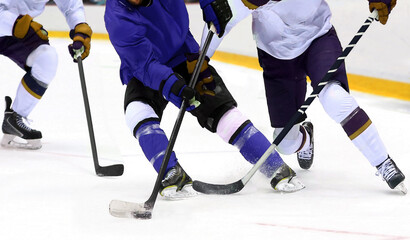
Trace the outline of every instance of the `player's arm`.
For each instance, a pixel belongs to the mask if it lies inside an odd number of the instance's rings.
[[[119,21],[116,23],[111,22],[106,26],[109,33],[111,42],[113,43],[114,47],[121,59],[121,62],[126,63],[127,67],[131,69],[132,73],[132,77],[134,77],[141,82],[147,87],[160,92],[165,99],[171,102],[178,107],[181,106],[183,98],[192,99],[194,96],[194,90],[186,85],[186,80],[173,72],[172,68],[165,65],[161,64],[153,50],[154,46],[152,44],[145,36],[146,31],[145,27],[132,24],[132,26],[128,26],[126,21]],[[193,105],[187,108],[188,111],[194,109],[197,102],[192,102]]]
[[[6,7],[0,5],[0,20],[1,18],[0,25],[0,37],[7,36],[12,36],[13,27],[19,15],[9,11]]]
[[[66,19],[66,21],[70,28],[70,37],[74,42],[68,46],[69,51],[73,58],[78,55],[77,54],[81,55],[81,59],[85,59],[89,54],[91,46],[91,41],[92,31],[90,27],[87,23],[85,17],[85,13],[83,4],[81,0],[55,0],[58,7],[63,14]]]

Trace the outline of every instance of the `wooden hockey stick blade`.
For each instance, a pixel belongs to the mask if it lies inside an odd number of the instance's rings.
[[[97,175],[102,177],[103,176],[120,176],[123,174],[124,170],[124,165],[120,164],[114,164],[116,165],[105,166],[101,166],[95,170]]]
[[[152,208],[147,208],[144,204],[138,203],[129,202],[118,200],[112,200],[110,203],[109,207],[109,211],[112,216],[120,218],[126,218],[147,219],[151,219],[152,217]]]

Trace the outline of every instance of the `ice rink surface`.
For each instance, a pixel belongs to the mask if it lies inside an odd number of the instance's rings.
[[[166,201],[159,197],[151,220],[118,219],[111,216],[108,211],[110,200],[115,199],[144,203],[150,195],[157,175],[143,154],[137,142],[131,135],[125,124],[123,113],[123,96],[125,89],[119,78],[119,59],[109,42],[95,39],[92,44],[92,54],[84,62],[84,66],[100,164],[107,165],[122,163],[126,166],[122,177],[99,177],[95,175],[77,65],[69,57],[67,47],[70,39],[51,39],[51,44],[57,48],[59,56],[59,67],[57,75],[40,103],[29,118],[34,121],[32,127],[41,130],[43,134],[43,147],[35,152],[0,148],[0,240],[40,239],[77,240],[92,239],[300,239],[386,240],[410,239],[410,197],[390,190],[385,182],[375,175],[376,171],[353,145],[342,129],[328,117],[316,99],[306,112],[315,125],[315,159],[311,170],[302,170],[298,165],[294,154],[283,158],[294,170],[307,187],[299,192],[288,194],[273,193],[268,181],[258,172],[241,192],[227,196],[202,195],[182,201]],[[212,134],[201,128],[190,114],[186,114],[174,149],[180,162],[192,178],[213,183],[229,183],[239,180],[251,168],[234,147],[223,142],[216,134]],[[410,102],[402,101],[352,92],[361,106],[368,114],[376,125],[391,156],[406,175],[410,177]],[[272,141],[272,130],[269,123],[261,72],[219,62],[211,61],[238,102],[239,107],[268,138]],[[0,92],[1,102],[6,94],[14,98],[18,83],[24,72],[8,59],[0,57]],[[165,112],[162,126],[169,137],[179,110],[170,104]],[[404,182],[410,188],[408,177]]]

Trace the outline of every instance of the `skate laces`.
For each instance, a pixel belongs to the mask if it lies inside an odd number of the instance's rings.
[[[18,114],[16,114],[16,122],[18,126],[28,131],[30,131],[33,129],[31,128],[26,124],[29,124],[33,122],[33,121],[25,117],[23,117]]]
[[[298,152],[298,154],[299,158],[304,159],[311,159],[311,158],[313,154],[313,149],[310,145],[308,150],[307,148],[307,150]]]
[[[166,175],[163,181],[162,181],[163,183],[167,182],[171,182],[169,181],[175,176],[177,172],[176,168],[171,168]]]
[[[279,167],[273,175],[273,178],[271,179],[275,179],[278,183],[279,182],[284,179],[288,178],[290,182],[290,180],[296,175],[290,167],[285,163],[283,165]]]
[[[310,144],[307,150],[303,151],[300,151],[296,154],[298,154],[299,159],[303,159],[310,160],[312,159],[313,151],[313,147],[311,142],[308,144]]]
[[[397,172],[396,168],[394,164],[390,158],[389,158],[379,167],[377,172],[376,173],[377,176],[381,175],[385,181],[387,181],[391,179]]]
[[[176,167],[171,168],[165,176],[164,180],[162,181],[162,185],[163,189],[164,189],[171,186],[176,186],[176,191],[180,191],[189,181],[192,181],[189,177],[183,170],[179,165],[174,166]]]

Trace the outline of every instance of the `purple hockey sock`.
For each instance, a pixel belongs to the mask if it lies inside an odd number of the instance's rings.
[[[271,144],[265,136],[249,122],[245,122],[237,131],[238,133],[232,142],[232,145],[236,146],[240,151],[240,152],[249,163],[255,164],[270,146]],[[284,163],[282,159],[276,151],[271,154],[260,168],[260,172],[266,176],[271,177],[276,170]]]
[[[150,121],[144,123],[140,126],[139,126],[137,132],[136,130],[135,136],[138,140],[141,147],[146,157],[150,162],[158,173],[164,157],[164,155],[169,142],[167,137],[164,132],[160,127],[159,121]],[[166,172],[171,168],[176,165],[177,161],[176,154],[172,152],[169,160]]]

